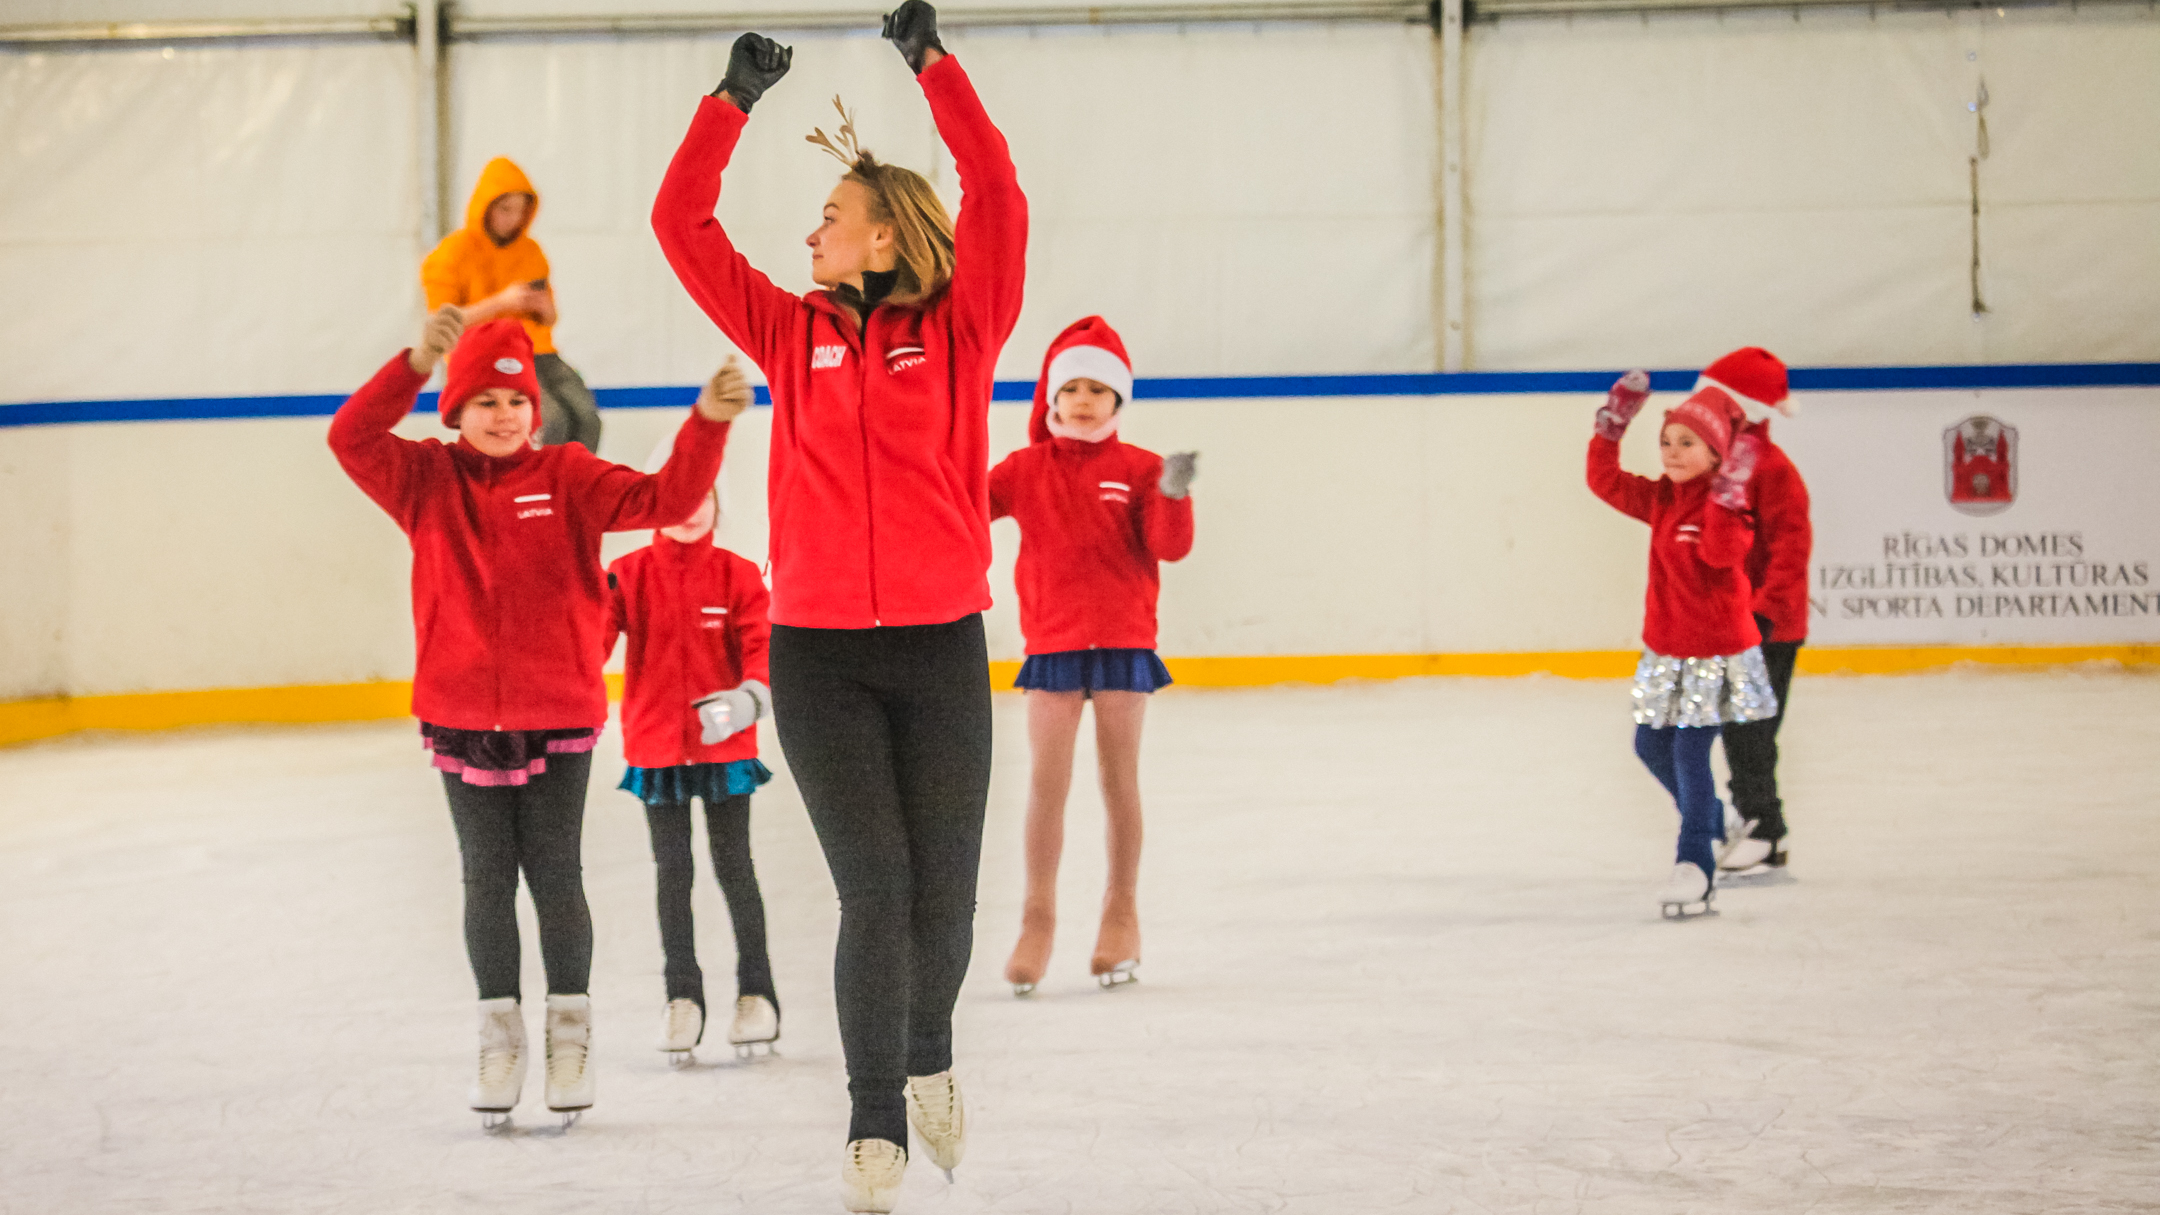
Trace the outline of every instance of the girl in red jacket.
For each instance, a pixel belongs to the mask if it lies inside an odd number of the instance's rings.
[[[581,879],[581,828],[590,752],[607,715],[600,640],[607,619],[599,551],[602,532],[653,526],[686,517],[717,472],[730,419],[749,404],[748,383],[732,372],[683,425],[668,465],[653,477],[602,460],[576,444],[542,448],[537,442],[542,399],[529,338],[517,320],[494,320],[465,331],[460,310],[447,305],[430,317],[417,348],[400,352],[339,409],[330,426],[329,443],[345,472],[408,534],[413,553],[412,594],[417,646],[412,707],[445,786],[463,863],[465,943],[479,989],[480,1066],[470,1101],[488,1127],[503,1123],[522,1092],[526,1058],[519,986],[520,954],[515,898],[521,870],[536,906],[547,978],[546,1101],[570,1123],[593,1102],[588,984],[593,933]],[[405,440],[392,433],[445,353],[450,366],[439,406],[442,423],[460,433],[456,444]]]
[[[1727,727],[1721,735],[1731,773],[1727,847],[1719,855],[1720,870],[1745,876],[1785,867],[1787,827],[1776,777],[1779,729],[1789,704],[1788,695],[1798,653],[1807,636],[1810,608],[1808,591],[1812,544],[1809,494],[1798,469],[1769,434],[1774,414],[1793,415],[1786,367],[1773,353],[1751,346],[1726,354],[1704,370],[1696,387],[1718,387],[1736,400],[1748,419],[1739,432],[1759,443],[1759,460],[1749,484],[1749,503],[1757,528],[1744,567],[1753,592],[1752,613],[1763,639],[1762,650],[1779,711],[1767,719]]]
[[[1648,397],[1648,373],[1633,370],[1616,383],[1598,412],[1586,462],[1591,491],[1617,509],[1652,526],[1652,539],[1643,637],[1646,650],[1638,665],[1633,690],[1637,754],[1674,799],[1682,817],[1675,869],[1659,900],[1665,915],[1679,917],[1710,910],[1716,843],[1723,835],[1721,806],[1716,796],[1708,755],[1722,725],[1760,720],[1777,713],[1750,611],[1750,589],[1742,569],[1755,529],[1747,508],[1747,484],[1760,456],[1754,439],[1732,434],[1740,412],[1726,392],[1703,388],[1665,416],[1659,447],[1665,475],[1655,481],[1620,470],[1619,440]]]
[[[1141,952],[1136,897],[1142,834],[1138,757],[1146,697],[1172,680],[1156,652],[1159,562],[1181,560],[1191,549],[1194,521],[1188,489],[1195,473],[1196,453],[1176,453],[1166,459],[1117,438],[1122,407],[1132,399],[1133,375],[1121,339],[1100,317],[1089,317],[1066,328],[1048,350],[1036,390],[1029,446],[1012,453],[990,473],[991,517],[1013,516],[1023,531],[1016,576],[1027,657],[1015,685],[1026,690],[1032,769],[1027,826],[1027,889],[1021,937],[1005,969],[1017,995],[1032,992],[1046,970],[1055,929],[1057,876],[1075,743],[1083,707],[1092,699],[1108,832],[1109,877],[1091,970],[1107,988],[1131,980]]]
[[[753,33],[737,40],[723,84],[703,103],[664,180],[652,217],[662,248],[686,289],[721,330],[763,368],[771,385],[771,681],[779,736],[842,900],[834,987],[853,1105],[841,1184],[850,1211],[889,1211],[905,1168],[910,1125],[935,1164],[949,1171],[964,1152],[965,1114],[953,1071],[951,1013],[967,968],[990,762],[990,696],[981,613],[989,601],[988,410],[996,357],[1019,315],[1028,216],[1003,137],[990,122],[959,63],[942,52],[929,4],[910,0],[886,18],[884,31],[915,73],[962,182],[964,204],[955,225],[922,177],[879,161],[855,143],[852,121],[819,142],[848,165],[808,240],[814,292],[797,297],[750,267],[713,216],[722,174],[756,99],[786,73],[792,51]]]
[[[611,652],[617,634],[628,634],[622,720],[627,771],[619,787],[645,804],[657,875],[657,908],[665,961],[666,1003],[659,1046],[676,1066],[688,1065],[705,1028],[706,1008],[703,975],[695,954],[691,800],[703,800],[714,873],[726,900],[736,942],[738,995],[727,1039],[743,1057],[779,1038],[779,1015],[766,944],[764,910],[752,859],[749,834],[750,795],[772,776],[759,759],[755,724],[769,706],[767,592],[757,566],[713,542],[719,507],[715,488],[685,523],[657,530],[651,545],[624,555],[608,567],[609,621],[603,649]],[[673,444],[664,439],[647,468],[662,465]]]

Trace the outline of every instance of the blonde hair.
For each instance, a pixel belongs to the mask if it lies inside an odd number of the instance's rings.
[[[898,280],[888,301],[902,305],[919,303],[938,293],[950,282],[955,264],[955,242],[953,222],[928,180],[908,168],[882,163],[857,141],[852,114],[837,96],[832,100],[842,119],[835,138],[818,129],[805,140],[824,149],[847,167],[842,179],[864,186],[870,195],[871,220],[893,227]]]

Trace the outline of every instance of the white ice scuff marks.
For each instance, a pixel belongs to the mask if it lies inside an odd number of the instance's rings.
[[[1152,704],[1144,770],[1150,832],[1142,895],[1148,982],[1105,996],[1085,973],[1101,888],[1100,811],[1082,731],[1055,955],[1036,998],[1012,1001],[996,969],[1019,924],[1019,833],[1027,770],[1018,698],[1002,697],[975,966],[959,1011],[956,1060],[969,1089],[971,1143],[959,1186],[912,1168],[901,1210],[1733,1212],[2118,1210],[2150,1193],[2151,975],[2160,972],[2160,770],[2160,699],[2149,676],[1970,673],[1904,678],[1799,678],[1784,739],[1795,883],[1721,891],[1720,916],[1676,929],[1643,896],[1669,866],[1676,815],[1631,753],[1627,682],[1442,680],[1229,692],[1172,690]],[[816,845],[785,775],[757,795],[754,829],[788,1037],[776,1060],[670,1070],[649,1035],[663,1002],[648,843],[636,803],[611,789],[621,759],[612,733],[598,752],[587,818],[587,879],[596,921],[595,1051],[604,1097],[572,1136],[483,1137],[467,1111],[473,995],[458,936],[458,868],[439,786],[405,723],[77,739],[0,752],[0,966],[21,977],[8,1016],[17,1099],[0,1106],[0,1173],[24,1210],[454,1211],[507,1200],[532,1213],[716,1207],[829,1212],[846,1100],[829,984],[835,901]],[[701,957],[715,998],[726,996],[729,941],[719,892],[700,876]],[[526,996],[544,992],[528,913]],[[520,1114],[544,1123],[535,1083]]]

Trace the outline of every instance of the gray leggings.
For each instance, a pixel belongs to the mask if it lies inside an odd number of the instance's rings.
[[[594,396],[577,371],[555,353],[535,355],[534,368],[544,393],[542,428],[542,446],[552,446],[575,441],[596,453],[600,440],[602,423]]]
[[[520,996],[521,942],[514,903],[522,870],[537,914],[549,994],[582,994],[588,990],[593,941],[592,923],[582,883],[582,821],[591,761],[590,753],[549,754],[546,771],[523,786],[476,786],[451,773],[442,774],[461,853],[465,895],[464,924],[467,951],[482,1000]]]

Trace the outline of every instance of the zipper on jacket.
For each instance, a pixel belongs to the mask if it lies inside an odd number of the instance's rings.
[[[866,516],[867,580],[874,627],[881,625],[876,585],[875,509],[871,473],[871,460],[867,416],[867,380],[869,323],[873,308],[863,316],[858,353],[858,423],[862,446]]]
[[[490,616],[494,634],[490,641],[493,660],[491,664],[494,686],[494,731],[503,731],[501,720],[503,708],[502,667],[502,615],[493,560],[489,564],[488,591]],[[486,467],[488,488],[492,497],[496,497],[497,470],[492,459]],[[499,517],[491,520],[497,536],[502,535]],[[501,544],[490,545],[496,550],[494,557],[499,560]]]

